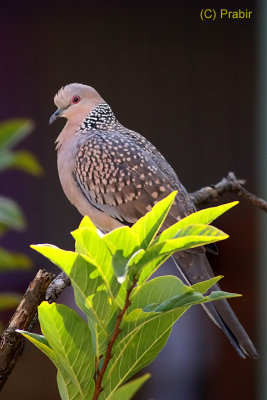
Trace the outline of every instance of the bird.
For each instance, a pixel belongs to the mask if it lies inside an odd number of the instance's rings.
[[[65,195],[83,216],[87,215],[102,232],[107,232],[122,226],[131,226],[141,217],[151,210],[154,205],[173,191],[177,191],[176,197],[163,226],[164,229],[196,211],[195,207],[188,193],[178,178],[176,173],[164,157],[153,144],[140,134],[123,126],[117,119],[111,108],[93,87],[77,83],[72,83],[62,87],[56,94],[54,100],[57,109],[48,122],[51,124],[60,117],[66,118],[67,122],[56,140],[57,162],[59,178]],[[239,355],[243,358],[258,358],[258,354],[251,340],[226,299],[210,303],[202,304],[209,317],[224,333]],[[206,255],[207,248],[202,247],[180,252],[174,254],[175,262],[186,282],[190,285],[215,277]],[[217,283],[213,288],[220,291]]]

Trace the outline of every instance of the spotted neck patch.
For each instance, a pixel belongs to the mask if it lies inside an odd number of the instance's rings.
[[[107,130],[112,128],[116,123],[116,119],[110,107],[107,103],[102,103],[93,108],[93,109],[90,113],[83,121],[78,132],[76,133],[83,133],[88,131],[89,130]]]

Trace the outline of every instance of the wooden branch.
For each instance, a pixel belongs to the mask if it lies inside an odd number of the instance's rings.
[[[46,294],[45,299],[50,303],[54,302],[60,295],[67,286],[70,286],[71,282],[70,283],[70,278],[63,272],[61,272],[51,283],[48,288]]]
[[[235,192],[240,196],[244,198],[252,204],[267,212],[267,202],[246,190],[243,186],[247,181],[238,179],[233,172],[229,172],[228,175],[215,185],[210,185],[190,194],[191,199],[197,207],[201,206],[205,204],[213,201],[217,201],[222,194],[231,192]]]
[[[0,390],[1,390],[16,364],[23,351],[24,345],[24,340],[23,336],[15,331],[17,329],[26,330],[30,330],[33,326],[37,318],[37,307],[45,298],[46,291],[50,283],[55,275],[44,270],[39,270],[34,279],[30,284],[21,301],[11,319],[8,326],[1,336],[0,343]]]
[[[56,300],[65,288],[66,286],[70,285],[70,280],[64,272],[60,273],[55,279],[55,275],[44,270],[39,270],[34,279],[29,286],[11,319],[8,326],[3,333],[0,340],[0,392],[15,366],[24,349],[24,340],[23,336],[15,331],[17,329],[26,330],[30,332],[33,328],[37,319],[37,308],[42,301],[45,300],[49,301],[50,303]]]
[[[131,304],[130,300],[130,296],[133,289],[137,282],[138,281],[135,277],[131,286],[127,291],[125,302],[123,309],[122,309],[117,317],[115,326],[113,334],[108,344],[107,349],[102,367],[101,369],[97,371],[96,376],[95,389],[94,394],[92,400],[97,400],[99,396],[103,389],[102,386],[102,380],[107,367],[109,362],[112,357],[112,349],[115,341],[120,332],[121,332],[120,327],[121,322],[124,315],[127,310]]]

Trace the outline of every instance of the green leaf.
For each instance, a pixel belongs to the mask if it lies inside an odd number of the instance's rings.
[[[109,337],[109,333],[113,323],[113,316],[117,310],[114,294],[116,294],[115,285],[119,286],[118,282],[113,274],[111,265],[107,264],[101,266],[97,264],[97,260],[101,260],[99,251],[95,253],[97,258],[93,261],[88,256],[79,254],[69,251],[65,251],[60,249],[55,246],[47,245],[35,245],[31,247],[48,258],[65,272],[70,278],[74,291],[76,304],[84,312],[88,319],[88,324],[92,334],[92,338],[95,350],[95,354],[102,354],[104,350]],[[105,269],[109,267],[111,272]]]
[[[105,242],[104,237],[100,237],[98,231],[95,226],[94,229],[82,227],[72,232],[72,236],[74,237],[75,241],[75,246],[76,252],[86,256],[89,261],[94,265],[98,272],[98,274],[104,282],[112,300],[114,301],[116,295],[120,287],[115,277],[114,276],[111,264],[112,264],[112,255],[110,251]]]
[[[203,294],[213,286],[220,280],[224,277],[221,275],[214,277],[208,280],[204,280],[206,281],[199,282],[191,286],[191,288],[198,292],[202,293]]]
[[[114,249],[113,239],[115,239],[115,235],[106,239],[106,236],[100,236],[98,230],[92,223],[89,218],[87,219],[84,218],[79,228],[71,233],[75,240],[75,247],[76,251],[89,257],[97,268],[99,274],[104,281],[113,303],[122,308],[126,293],[127,282],[125,280],[125,285],[120,288],[120,285],[113,272],[112,256],[111,247]],[[122,265],[126,259],[123,258]],[[120,291],[119,295],[116,294]]]
[[[176,233],[175,238],[169,240],[174,240],[180,238],[180,237],[195,236],[201,236],[206,237],[210,236],[217,237],[219,241],[221,237],[222,238],[224,239],[230,237],[222,231],[215,227],[208,225],[199,224],[196,224],[192,225],[187,225],[183,227]]]
[[[127,272],[127,267],[128,261],[132,254],[136,252],[139,248],[139,239],[135,233],[128,226],[120,227],[115,229],[107,234],[102,238],[106,245],[109,249],[112,255],[112,264],[114,272],[117,277],[119,282],[121,283],[125,280]]]
[[[32,263],[30,259],[25,255],[20,253],[16,253],[10,252],[4,249],[5,248],[0,248],[0,271],[12,270],[17,269],[23,270],[28,269],[32,266]]]
[[[173,276],[165,276],[156,278],[146,283],[141,287],[134,288],[131,298],[131,305],[127,314],[123,319],[121,327],[122,331],[115,343],[113,351],[113,356],[109,363],[107,370],[104,376],[103,383],[104,390],[99,399],[109,399],[122,383],[153,360],[164,346],[167,340],[174,322],[184,313],[187,308],[185,307],[166,313],[146,313],[141,309],[149,302],[161,302],[181,293],[193,290],[185,285],[177,278]]]
[[[200,224],[204,225],[209,224],[214,220],[227,211],[239,203],[238,201],[233,202],[214,207],[207,208],[196,212],[189,215],[167,229],[160,234],[158,238],[156,238],[155,242],[162,242],[167,239],[171,239],[176,237],[177,233],[181,229],[189,225]]]
[[[19,206],[12,200],[8,198],[1,196],[0,197],[0,224],[19,231],[25,229],[25,225],[26,225],[24,217],[22,212]]]
[[[84,216],[79,226],[78,230],[84,228],[89,228],[93,230],[97,231],[97,227],[96,227],[88,216]]]
[[[158,304],[154,303],[146,306],[142,309],[146,312],[164,312],[172,310],[176,308],[181,307],[209,302],[212,301],[227,298],[237,297],[241,296],[237,294],[220,291],[213,292],[207,296],[203,296],[200,292],[191,291],[193,292],[188,292],[181,295],[175,296],[163,302]]]
[[[137,266],[139,262],[140,262],[143,257],[145,253],[145,250],[143,249],[138,249],[129,259],[127,265],[127,267],[131,267],[135,265]]]
[[[30,341],[38,348],[47,356],[48,356],[53,363],[54,363],[59,369],[60,365],[57,359],[55,351],[51,348],[47,340],[44,336],[18,329],[15,331],[21,334]]]
[[[77,387],[73,382],[70,376],[63,370],[58,369],[57,376],[57,382],[60,395],[61,399],[64,400],[79,400],[83,397],[81,397],[79,389]],[[90,395],[90,399],[92,398]]]
[[[39,319],[42,331],[50,346],[55,352],[59,369],[64,379],[64,376],[69,377],[81,399],[85,400],[89,399],[94,388],[93,377],[95,360],[92,345],[90,332],[84,320],[73,310],[64,305],[58,304],[50,304],[44,301],[38,308]]]
[[[57,380],[60,396],[62,400],[77,400],[81,399],[79,391],[77,387],[73,382],[71,377],[62,365],[57,357],[56,353],[50,346],[48,342],[44,336],[17,329],[16,332],[20,333],[30,341],[50,359],[58,369],[57,376]]]
[[[40,176],[43,171],[42,167],[41,166],[35,156],[31,153],[27,151],[16,151],[18,152],[13,152],[8,154],[6,153],[2,159],[2,154],[0,153],[1,158],[0,163],[0,171],[6,168],[11,168],[18,169],[36,176]]]
[[[16,307],[19,303],[21,299],[21,296],[17,294],[13,293],[4,293],[0,294],[0,311],[3,311],[8,309],[12,309]]]
[[[151,375],[148,373],[131,381],[125,384],[120,387],[116,391],[110,398],[110,400],[130,400],[141,387],[150,377]]]
[[[32,121],[28,119],[13,119],[0,123],[0,146],[1,150],[6,149],[10,149],[21,141],[33,131],[34,125]]]
[[[108,281],[113,274],[112,269],[109,265],[111,261],[112,257],[110,251],[107,247],[105,243],[99,235],[96,227],[87,227],[81,226],[76,230],[71,233],[75,241],[75,252],[85,255],[90,258],[93,263],[97,266],[101,266],[101,271],[104,277],[104,275],[108,274]],[[91,220],[88,219],[87,222]]]
[[[176,190],[169,195],[154,206],[151,211],[147,213],[144,217],[140,218],[130,229],[138,236],[140,243],[140,248],[145,249],[151,242],[156,235],[163,223],[171,207],[177,193]]]
[[[147,248],[146,252],[140,261],[138,265],[140,273],[139,281],[140,283],[148,279],[159,267],[170,256],[174,253],[180,251],[214,242],[228,238],[229,236],[220,230],[212,226],[206,225],[194,225],[190,226],[187,226],[181,229],[177,233],[177,238],[167,240],[163,242],[160,241],[153,244]]]
[[[0,172],[4,171],[5,169],[9,168],[12,163],[13,156],[13,152],[11,152],[8,150],[1,150],[0,148]]]
[[[92,379],[92,375],[94,368],[94,359],[90,337],[90,333],[85,323],[74,311],[63,305],[49,304],[45,302],[39,308],[39,315],[43,313],[44,321],[44,331],[48,332],[48,336],[52,336],[51,346],[46,337],[24,331],[18,330],[16,331],[22,334],[44,353],[48,356],[58,369],[57,378],[60,395],[62,400],[77,400],[91,398],[94,389],[94,385]]]

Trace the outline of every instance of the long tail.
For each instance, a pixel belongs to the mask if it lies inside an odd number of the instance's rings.
[[[205,310],[214,323],[218,325],[222,330],[239,355],[243,358],[249,357],[254,358],[258,358],[258,354],[251,340],[235,314],[226,299],[222,299],[211,303],[207,303],[202,305]],[[192,284],[209,279],[214,276],[213,272],[206,256],[202,254],[191,252],[181,252],[174,254],[173,258],[177,267],[181,272],[186,281],[190,284]],[[211,290],[221,290],[218,284],[215,284]]]

